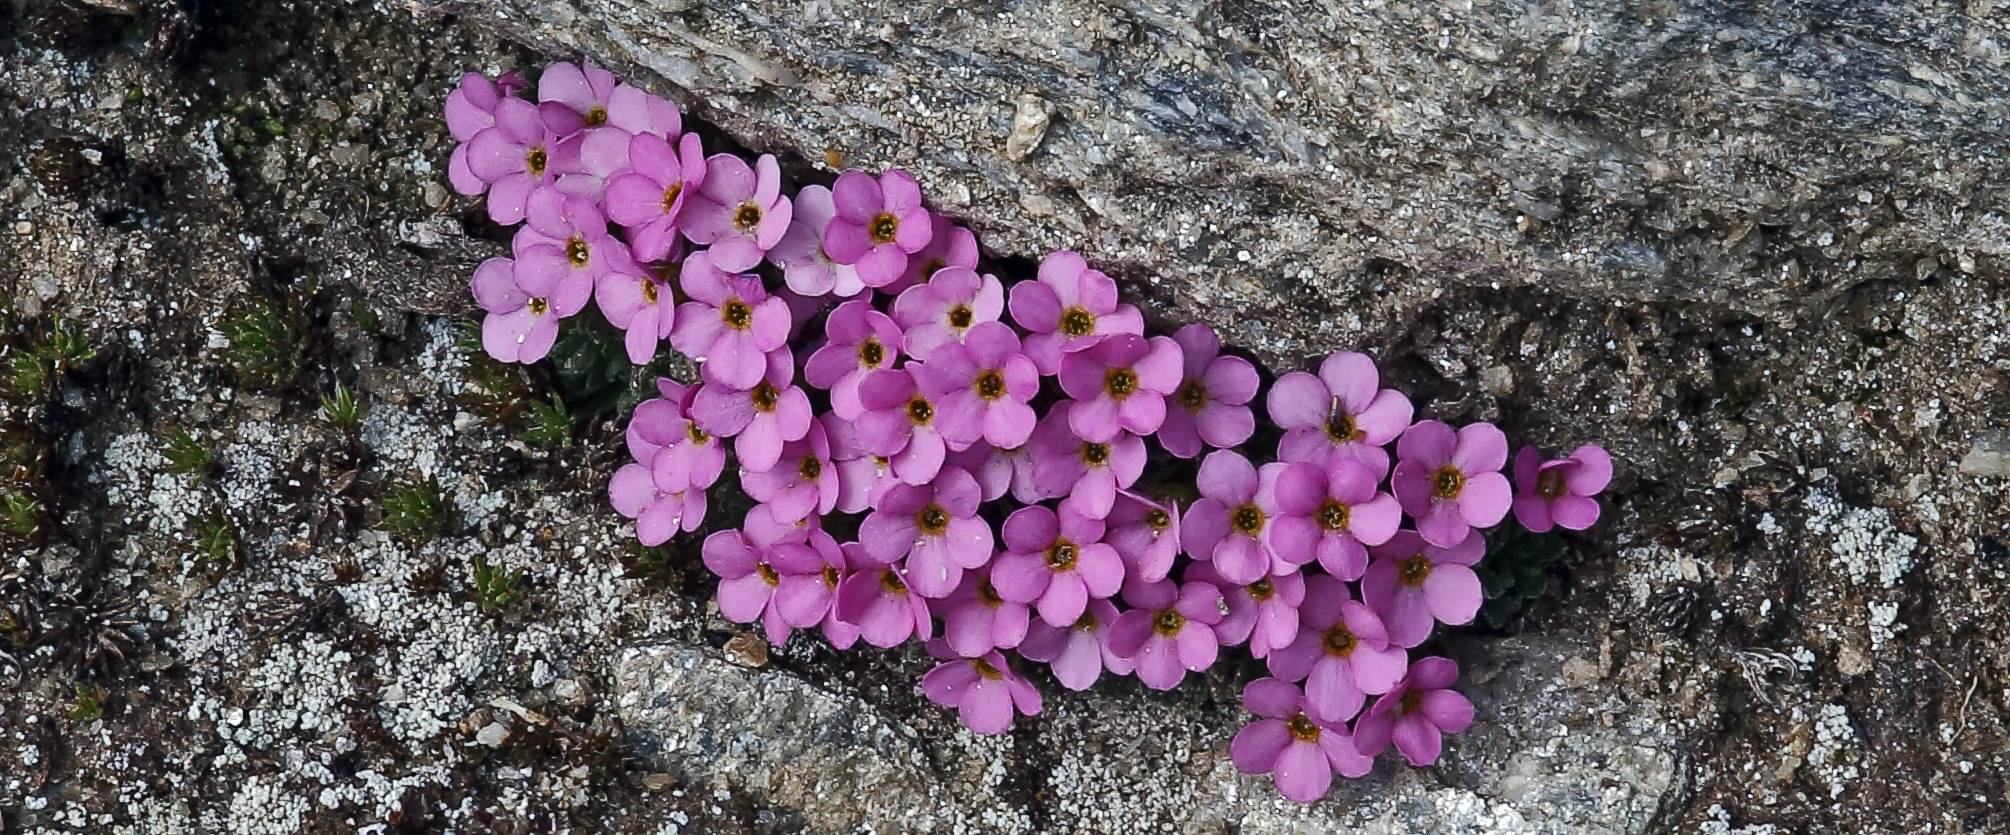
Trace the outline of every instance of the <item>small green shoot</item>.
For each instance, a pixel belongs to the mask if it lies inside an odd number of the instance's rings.
[[[1493,628],[1505,628],[1532,601],[1548,593],[1555,581],[1549,570],[1565,558],[1567,547],[1562,537],[1552,534],[1534,534],[1511,521],[1495,538],[1486,556],[1473,567],[1482,584],[1484,599],[1480,612],[1480,618]]]
[[[226,569],[236,564],[238,541],[235,527],[228,518],[219,513],[211,513],[196,525],[196,560],[205,566]]]
[[[94,722],[104,715],[104,703],[108,695],[102,686],[77,682],[74,686],[75,702],[68,712],[69,719],[81,723]]]
[[[220,329],[232,344],[225,351],[226,357],[244,382],[280,389],[293,381],[299,370],[302,349],[301,330],[290,314],[269,301],[260,300],[238,309],[221,323]]]
[[[332,393],[322,397],[322,404],[324,415],[330,424],[345,431],[354,431],[359,427],[367,410],[355,399],[354,394],[338,381]]]
[[[395,533],[414,538],[429,538],[437,533],[445,510],[445,501],[436,480],[431,477],[392,484],[386,491],[383,502],[384,510],[383,528]]]
[[[209,447],[179,426],[170,431],[166,444],[162,452],[169,462],[167,470],[173,473],[201,476],[208,473],[213,463],[213,453]]]
[[[475,599],[478,605],[484,612],[493,613],[522,600],[525,596],[519,586],[523,575],[523,569],[510,570],[489,564],[484,556],[478,553],[474,558]]]
[[[80,328],[73,325],[67,327],[59,318],[53,325],[48,347],[53,361],[58,371],[66,371],[96,356],[96,350],[89,345],[86,334]]]
[[[10,492],[0,499],[0,531],[18,539],[27,539],[32,537],[39,528],[39,520],[42,510],[41,503],[27,494]]]
[[[533,401],[528,410],[531,426],[518,437],[527,444],[544,449],[569,449],[573,442],[574,418],[558,395],[554,393],[549,397],[549,401]]]
[[[380,323],[378,315],[361,301],[355,301],[350,308],[350,316],[359,328],[366,331],[375,331]]]

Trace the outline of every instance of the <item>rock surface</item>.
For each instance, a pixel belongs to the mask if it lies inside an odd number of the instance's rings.
[[[611,832],[960,831],[1781,833],[2003,831],[2010,702],[2010,481],[1971,460],[1996,452],[2010,409],[2010,289],[2003,276],[2004,13],[1988,4],[1472,3],[917,6],[693,0],[394,6],[320,0],[151,5],[20,0],[0,7],[0,286],[8,288],[0,442],[0,832]],[[603,496],[620,451],[620,412],[588,405],[567,449],[525,442],[528,402],[579,390],[577,367],[499,376],[459,345],[468,272],[507,240],[446,186],[441,97],[459,73],[533,67],[582,52],[691,106],[713,139],[783,154],[798,181],[825,180],[828,150],[848,168],[906,167],[1011,270],[1055,246],[1088,251],[1164,322],[1205,319],[1279,369],[1339,346],[1369,349],[1433,418],[1498,420],[1518,442],[1608,444],[1622,464],[1604,523],[1578,538],[1553,590],[1508,626],[1453,636],[1481,721],[1430,770],[1383,765],[1311,809],[1288,804],[1223,761],[1240,713],[1231,669],[1163,695],[1121,685],[1049,696],[1049,713],[1002,738],[971,737],[914,689],[926,658],[793,641],[756,664],[739,629],[718,619],[695,552],[637,550]],[[72,331],[92,350],[25,381],[23,364]],[[321,401],[341,384],[368,410],[353,429],[330,422]],[[441,510],[397,531],[430,496]]]

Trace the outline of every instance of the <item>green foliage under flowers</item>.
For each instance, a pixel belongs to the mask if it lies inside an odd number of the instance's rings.
[[[169,461],[167,471],[175,473],[202,476],[209,472],[214,462],[212,450],[206,445],[182,428],[176,427],[169,432],[162,454]]]
[[[552,394],[548,401],[535,401],[530,404],[528,411],[531,426],[518,436],[527,444],[546,449],[566,449],[572,447],[575,419],[568,411],[565,402],[556,394]]]
[[[41,503],[28,494],[11,492],[0,498],[0,530],[10,536],[20,539],[27,539],[33,536],[39,528],[39,519],[42,509]]]
[[[445,513],[445,501],[436,479],[429,477],[396,483],[387,488],[383,500],[384,514],[382,527],[391,532],[418,539],[428,539],[437,534]]]
[[[88,723],[100,719],[104,712],[104,702],[109,697],[102,686],[77,682],[73,688],[75,700],[68,713],[69,718],[80,723]]]
[[[1473,568],[1481,581],[1484,598],[1478,617],[1493,628],[1503,628],[1522,612],[1530,601],[1549,593],[1556,579],[1549,571],[1567,555],[1567,546],[1562,537],[1554,534],[1536,534],[1528,531],[1511,518],[1502,526],[1489,544],[1488,554]]]
[[[238,544],[235,526],[222,513],[212,513],[198,523],[196,530],[196,554],[198,561],[208,566],[227,568],[235,564]]]
[[[244,384],[276,389],[289,385],[299,373],[304,346],[305,314],[299,305],[282,305],[270,300],[258,299],[236,309],[218,326],[231,343],[225,351],[226,357]],[[303,290],[305,296],[312,297],[312,287]]]
[[[483,611],[493,613],[522,600],[525,596],[519,586],[523,576],[523,569],[517,569],[513,571],[490,564],[483,555],[477,554],[473,560],[475,601]]]
[[[351,391],[338,381],[335,385],[333,392],[322,397],[323,414],[331,425],[346,431],[353,431],[359,427],[367,411],[356,399]]]

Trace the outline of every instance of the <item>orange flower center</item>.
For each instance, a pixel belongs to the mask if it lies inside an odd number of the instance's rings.
[[[994,400],[1006,394],[1006,384],[1001,372],[994,369],[983,371],[978,377],[974,387],[979,396],[987,400]]]
[[[1264,512],[1253,503],[1246,503],[1234,509],[1231,513],[1231,524],[1236,531],[1245,535],[1253,536],[1262,529],[1266,520]]]
[[[1060,324],[1062,332],[1070,337],[1078,337],[1087,335],[1093,331],[1096,321],[1095,315],[1080,307],[1073,307],[1066,310],[1062,315]]]
[[[778,586],[780,578],[777,572],[768,563],[761,563],[757,565],[757,570],[764,582],[770,586]]]
[[[681,181],[670,186],[665,190],[662,200],[662,209],[666,214],[674,208],[684,186]]]
[[[1003,673],[985,659],[980,658],[971,660],[973,667],[980,676],[988,680],[999,680],[1003,678]]]
[[[1323,643],[1326,650],[1330,655],[1343,658],[1349,657],[1359,644],[1356,638],[1346,627],[1343,622],[1337,622],[1324,634]]]
[[[1434,473],[1432,477],[1433,492],[1436,498],[1445,500],[1454,499],[1458,497],[1465,483],[1466,479],[1462,472],[1448,464]]]
[[[743,330],[750,327],[753,309],[737,296],[728,300],[721,310],[722,319],[730,327],[737,330]]]
[[[1046,552],[1046,563],[1054,571],[1068,571],[1074,568],[1078,554],[1078,548],[1074,543],[1064,540],[1057,540]]]
[[[875,244],[884,244],[894,241],[897,234],[898,224],[898,219],[891,214],[882,212],[873,218],[868,228],[870,236]]]

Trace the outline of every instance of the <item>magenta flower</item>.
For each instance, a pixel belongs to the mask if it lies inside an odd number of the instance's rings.
[[[702,524],[707,508],[707,496],[703,489],[692,487],[668,489],[652,475],[651,467],[632,462],[618,470],[610,482],[609,491],[610,502],[624,517],[637,519],[636,532],[641,544],[652,547],[667,541],[680,530],[686,532],[695,531]]]
[[[957,708],[962,723],[976,734],[999,734],[1008,730],[1015,714],[1038,715],[1042,709],[1041,697],[1033,686],[1011,670],[1003,655],[994,651],[979,657],[946,661],[923,676],[922,688],[929,699],[944,706]]]
[[[585,127],[599,127],[609,122],[607,104],[618,83],[613,74],[588,62],[583,69],[568,62],[559,62],[546,67],[538,81],[539,102],[557,102],[570,108],[583,118]]]
[[[677,350],[699,361],[722,385],[737,389],[752,389],[768,372],[768,354],[783,347],[788,335],[790,318],[785,301],[769,296],[756,275],[727,275],[712,258],[712,251],[691,254],[684,262],[680,274],[682,289],[693,300],[678,306],[671,342]]]
[[[468,141],[466,160],[470,173],[488,186],[488,206],[491,219],[502,225],[512,225],[523,221],[530,196],[534,191],[554,184],[556,173],[551,167],[551,155],[561,138],[581,129],[580,116],[562,105],[535,105],[517,98],[504,96],[498,100],[494,113],[495,125],[481,131]]]
[[[903,482],[893,476],[887,459],[869,454],[857,437],[854,424],[832,414],[825,414],[818,419],[825,429],[831,445],[832,462],[836,469],[839,486],[837,510],[844,513],[861,513],[879,502],[887,490]]]
[[[721,578],[717,599],[721,614],[729,621],[748,624],[761,619],[769,642],[778,646],[786,642],[791,629],[816,626],[826,615],[831,600],[824,574],[841,570],[842,558],[835,543],[827,535],[803,540],[784,540],[760,546],[735,529],[714,533],[704,541],[703,555],[706,566]],[[811,544],[826,546],[821,551]]]
[[[868,554],[881,563],[890,563],[905,556],[909,582],[923,597],[938,598],[948,595],[961,582],[963,570],[979,567],[991,559],[994,540],[988,524],[976,517],[981,494],[974,478],[960,468],[945,468],[928,486],[900,485],[890,489],[861,524],[859,537]]]
[[[1145,338],[1130,334],[1114,334],[1078,352],[1063,355],[1060,377],[1063,390],[1077,401],[1070,413],[1070,424],[1077,435],[1090,442],[1107,443],[1123,430],[1146,436],[1157,431],[1166,417],[1166,398],[1178,388],[1183,360],[1179,344],[1166,337]]]
[[[489,355],[500,362],[534,363],[543,358],[555,342],[559,320],[579,313],[591,297],[591,282],[586,280],[561,281],[541,295],[533,295],[524,288],[518,263],[505,257],[486,260],[477,268],[471,281],[473,295],[487,313],[482,328],[484,348]]]
[[[1394,497],[1377,489],[1380,480],[1364,465],[1346,458],[1334,461],[1328,471],[1303,461],[1269,466],[1280,469],[1275,484],[1276,517],[1271,520],[1267,543],[1276,558],[1295,565],[1317,559],[1327,572],[1342,580],[1357,580],[1368,566],[1367,546],[1385,543],[1401,523],[1402,513]]]
[[[602,201],[609,178],[629,169],[631,134],[617,127],[589,128],[563,140],[552,149],[550,165],[556,174],[555,188],[562,193],[583,198],[598,204]]]
[[[842,587],[843,580],[851,575],[850,568],[857,561],[854,556],[862,548],[856,543],[846,543],[839,546],[839,562],[833,564],[835,572],[825,572],[818,577],[832,590],[831,602],[825,615],[819,625],[827,640],[837,649],[850,649],[862,637],[859,626],[840,618],[836,592]]]
[[[664,138],[651,133],[638,133],[628,140],[628,158],[631,169],[608,180],[604,197],[608,218],[628,229],[634,257],[645,262],[667,259],[678,245],[679,223],[691,199],[705,180],[706,168],[698,137],[694,134],[685,135],[676,149]]]
[[[789,350],[782,348],[768,355],[768,373],[749,389],[737,390],[718,382],[712,374],[710,363],[701,365],[700,373],[705,382],[693,400],[690,413],[699,427],[716,436],[736,438],[735,450],[744,469],[755,472],[771,470],[780,459],[786,443],[806,437],[812,427],[813,416],[808,398],[800,387],[793,385],[794,365]]]
[[[1090,599],[1105,599],[1119,592],[1124,579],[1124,565],[1113,549],[1102,541],[1105,527],[1101,520],[1087,518],[1064,505],[1058,513],[1038,505],[1016,510],[1003,524],[1003,537],[1008,551],[996,558],[991,576],[1003,598],[1024,604],[1036,604],[1042,620],[1053,627],[1065,627],[1080,618]]]
[[[1278,513],[1275,480],[1286,471],[1279,464],[1266,465],[1261,473],[1246,458],[1230,450],[1219,450],[1204,458],[1197,479],[1202,497],[1188,509],[1183,527],[1184,546],[1195,559],[1211,562],[1222,577],[1235,584],[1249,584],[1273,570],[1273,558],[1267,542],[1269,524]],[[1278,560],[1277,571],[1288,572],[1292,563]]]
[[[520,75],[512,70],[496,82],[479,73],[468,73],[462,76],[456,90],[448,95],[445,106],[445,118],[452,136],[458,143],[449,158],[449,182],[457,192],[469,196],[481,194],[488,184],[473,172],[468,163],[469,143],[476,134],[495,125],[495,111],[500,101],[525,86]]]
[[[1033,485],[1033,457],[1031,443],[1011,448],[998,448],[980,440],[964,450],[951,452],[947,460],[950,464],[964,468],[976,477],[982,489],[985,501],[994,501],[1009,493],[1022,503],[1028,504],[1040,501],[1042,497]]]
[[[1093,685],[1105,669],[1117,675],[1125,675],[1133,672],[1134,664],[1111,649],[1108,638],[1111,627],[1119,616],[1116,607],[1106,600],[1090,600],[1083,614],[1070,625],[1056,628],[1038,620],[1031,622],[1026,638],[1018,645],[1018,652],[1027,659],[1048,664],[1057,679],[1071,690],[1082,691]]]
[[[1230,743],[1231,758],[1238,770],[1250,774],[1271,773],[1281,796],[1307,805],[1321,799],[1329,790],[1334,771],[1349,779],[1364,776],[1372,769],[1373,757],[1362,754],[1343,722],[1321,720],[1308,710],[1306,698],[1294,684],[1269,677],[1250,682],[1243,691],[1244,707],[1263,718],[1241,729]]]
[[[1512,504],[1512,490],[1506,477],[1499,472],[1508,457],[1505,435],[1490,423],[1475,423],[1456,431],[1439,421],[1422,421],[1405,432],[1398,444],[1399,461],[1390,482],[1403,511],[1415,519],[1418,533],[1431,544],[1448,547],[1458,544],[1472,527],[1489,527],[1501,521]]]
[[[836,611],[839,620],[856,626],[861,636],[871,645],[883,648],[897,646],[913,636],[925,641],[932,637],[933,624],[927,601],[908,584],[906,572],[899,560],[879,560],[873,557],[870,549],[862,544],[846,545],[845,556],[854,571],[839,583]]]
[[[942,215],[930,213],[931,236],[928,244],[918,251],[909,255],[907,271],[900,279],[882,288],[887,293],[902,293],[908,288],[931,281],[940,271],[950,268],[974,269],[977,265],[980,254],[974,234],[969,230],[955,225],[951,219]]]
[[[1039,373],[1020,351],[1020,338],[1003,322],[986,322],[972,328],[964,341],[945,343],[935,348],[929,360],[909,367],[914,378],[937,405],[936,428],[950,449],[965,449],[980,439],[998,448],[1015,448],[1027,442],[1038,420],[1028,403],[1039,390]]]
[[[560,283],[577,282],[590,286],[611,272],[639,272],[626,246],[608,234],[606,219],[594,202],[550,189],[540,189],[530,196],[525,216],[527,225],[519,229],[512,242],[518,280],[526,291],[536,295],[551,293]]]
[[[1382,620],[1368,607],[1355,601],[1344,582],[1325,576],[1307,577],[1304,602],[1300,609],[1301,629],[1297,638],[1290,646],[1273,651],[1266,660],[1271,674],[1292,683],[1303,680],[1311,714],[1332,724],[1349,720],[1361,710],[1367,695],[1384,693],[1397,684],[1404,674],[1408,654],[1401,648],[1390,646]]]
[[[657,385],[662,397],[650,399],[638,405],[626,433],[628,447],[637,461],[649,467],[657,483],[670,490],[679,491],[689,488],[702,491],[714,484],[722,472],[725,459],[725,446],[690,419],[690,408],[701,386],[686,387],[669,378],[659,378]]]
[[[866,376],[875,370],[895,368],[904,346],[902,332],[891,318],[873,308],[869,301],[861,299],[842,303],[827,318],[825,329],[827,342],[810,356],[805,366],[805,378],[811,385],[831,391],[832,412],[848,421],[857,421],[865,410],[859,399],[859,386]]]
[[[674,332],[675,316],[672,287],[652,270],[630,262],[611,269],[595,282],[595,299],[608,322],[625,331],[624,344],[631,363],[645,366],[654,358],[659,341],[666,339]]]
[[[1165,418],[1156,436],[1166,451],[1179,458],[1195,458],[1205,446],[1228,448],[1245,442],[1254,433],[1255,419],[1248,403],[1258,390],[1259,376],[1250,361],[1234,356],[1220,356],[1220,341],[1211,327],[1197,323],[1184,326],[1171,337],[1181,347],[1183,374],[1177,391],[1165,396]]]
[[[1187,671],[1205,670],[1217,657],[1219,644],[1211,627],[1222,619],[1221,594],[1215,586],[1194,580],[1178,586],[1169,580],[1127,583],[1122,596],[1134,608],[1123,612],[1112,627],[1111,650],[1133,661],[1137,677],[1152,689],[1167,690],[1181,683]]]
[[[928,360],[937,346],[963,340],[970,329],[982,323],[999,321],[1005,305],[1004,287],[994,275],[980,275],[965,267],[949,267],[935,273],[933,278],[901,292],[893,307],[893,317],[905,330],[906,345],[910,353],[919,359]]]
[[[1276,650],[1289,646],[1298,636],[1300,623],[1298,609],[1304,601],[1306,588],[1304,576],[1297,572],[1265,576],[1252,583],[1239,585],[1225,581],[1208,563],[1196,563],[1189,568],[1186,577],[1211,583],[1222,590],[1228,612],[1214,628],[1218,641],[1225,646],[1238,645],[1248,640],[1252,657],[1263,658]]]
[[[1162,580],[1167,576],[1182,546],[1181,519],[1177,502],[1171,499],[1154,500],[1127,490],[1121,490],[1106,521],[1108,528],[1105,538],[1125,562],[1128,576],[1148,581]]]
[[[912,375],[906,370],[884,369],[867,374],[859,386],[859,400],[864,411],[856,422],[856,430],[863,447],[872,454],[888,458],[894,475],[907,484],[927,484],[941,471],[947,449],[936,422],[939,410],[933,399],[918,387]]]
[[[1362,754],[1373,756],[1386,749],[1393,740],[1397,750],[1414,766],[1425,766],[1434,763],[1441,754],[1443,734],[1460,732],[1470,726],[1474,718],[1473,705],[1462,695],[1449,689],[1457,679],[1458,667],[1453,661],[1439,656],[1420,659],[1397,686],[1381,698],[1355,725],[1355,745]]]
[[[1515,481],[1519,490],[1514,500],[1513,511],[1524,527],[1535,533],[1545,533],[1557,526],[1573,530],[1584,530],[1596,522],[1601,510],[1594,496],[1606,489],[1612,474],[1612,463],[1609,455],[1600,445],[1579,446],[1569,457],[1540,462],[1540,453],[1532,446],[1526,446],[1517,454],[1514,464]]]
[[[820,516],[831,513],[838,501],[840,485],[836,468],[831,464],[829,443],[821,421],[811,421],[807,434],[803,438],[783,444],[781,456],[774,466],[764,471],[749,470],[741,475],[741,486],[751,498],[768,505],[777,521],[794,522],[816,515]]]
[[[1020,282],[1011,289],[1009,307],[1015,322],[1033,333],[1025,341],[1025,351],[1044,375],[1060,374],[1062,354],[1085,350],[1106,335],[1122,333],[1143,335],[1143,318],[1134,306],[1119,303],[1115,282],[1102,272],[1089,268],[1081,255],[1071,251],[1051,252],[1040,264],[1037,282]]]
[[[606,100],[606,124],[633,134],[652,134],[671,141],[678,140],[682,131],[681,114],[675,106],[666,100],[624,83],[616,85]]]
[[[1106,518],[1115,503],[1118,490],[1131,486],[1142,473],[1147,456],[1142,439],[1125,431],[1106,443],[1094,443],[1083,440],[1070,428],[1071,403],[1065,401],[1056,405],[1039,425],[1028,443],[1032,447],[1034,487],[1043,498],[1067,496],[1065,502],[1089,518]]]
[[[1380,478],[1389,472],[1388,456],[1382,448],[1408,428],[1413,412],[1409,399],[1395,390],[1379,389],[1379,374],[1370,358],[1355,352],[1337,352],[1324,359],[1317,376],[1303,372],[1292,372],[1276,380],[1267,399],[1271,420],[1287,431],[1278,448],[1282,461],[1305,461],[1324,467],[1335,457],[1351,458],[1368,466]]]
[[[687,239],[706,246],[718,268],[732,273],[753,269],[778,242],[791,224],[792,202],[780,193],[780,170],[772,155],[761,155],[754,170],[736,156],[718,153],[707,160],[705,177],[684,212],[679,224]]]
[[[862,283],[868,287],[882,287],[898,281],[907,271],[910,254],[920,252],[932,239],[932,227],[917,183],[905,172],[890,169],[876,179],[860,172],[841,173],[831,190],[836,212],[823,234],[823,248],[835,263],[853,265]]]
[[[855,266],[839,264],[831,259],[822,246],[824,231],[836,213],[830,190],[821,186],[811,185],[802,188],[795,198],[792,221],[788,229],[768,254],[769,259],[783,268],[784,280],[791,289],[806,296],[834,295],[844,299],[855,296],[866,287],[858,278]]]
[[[1386,544],[1374,548],[1375,563],[1368,567],[1361,583],[1362,599],[1383,618],[1392,645],[1415,648],[1430,636],[1434,620],[1454,626],[1471,622],[1483,600],[1482,586],[1472,568],[1485,554],[1485,539],[1477,530],[1449,549],[1431,545],[1414,531],[1397,532]]]
[[[943,637],[949,647],[962,657],[978,657],[996,649],[1008,649],[1018,646],[1027,634],[1030,615],[1026,602],[1006,600],[994,586],[991,569],[986,567],[966,573],[954,591],[932,607],[944,613]]]

